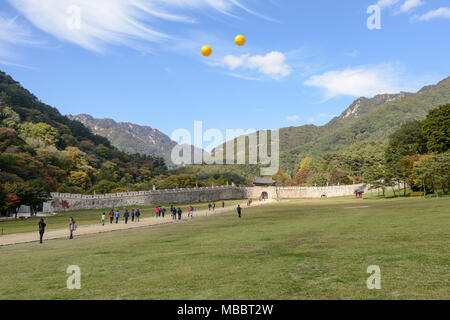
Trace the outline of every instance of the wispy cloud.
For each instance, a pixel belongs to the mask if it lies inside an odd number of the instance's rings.
[[[413,17],[414,22],[415,21],[428,21],[434,19],[450,19],[450,8],[446,7],[442,7],[437,9],[429,11],[426,13],[421,15],[417,15]]]
[[[19,22],[17,17],[10,17],[0,16],[0,63],[6,65],[10,65],[26,67],[22,65],[15,62],[18,54],[14,47],[19,46],[26,46],[41,45],[45,43],[45,42],[37,40],[33,38],[32,33],[25,25]]]
[[[378,6],[382,8],[390,7],[398,3],[401,0],[379,0],[377,3]]]
[[[357,50],[354,50],[354,51],[346,53],[347,56],[354,57],[358,57],[360,54],[361,53]]]
[[[417,7],[421,6],[425,3],[421,0],[406,0],[400,8],[400,12],[408,12],[412,10]]]
[[[259,55],[251,56],[250,54],[240,55],[241,56],[228,55],[223,58],[222,64],[227,67],[231,70],[235,70],[239,68],[244,69],[252,70],[256,70],[261,73],[275,79],[279,79],[290,75],[292,71],[290,66],[286,62],[286,58],[284,54],[280,52],[274,51],[263,56]]]
[[[177,37],[158,28],[158,20],[188,24],[197,23],[196,19],[189,15],[195,10],[213,10],[222,14],[231,15],[232,10],[243,10],[248,13],[256,15],[262,18],[267,18],[247,8],[241,1],[234,0],[148,0],[64,0],[8,0],[12,5],[37,28],[61,40],[66,41],[96,52],[104,52],[107,45],[123,45],[142,50],[143,43],[160,43]],[[80,18],[80,28],[71,28],[67,25],[72,13],[68,8],[79,8]]]
[[[418,7],[423,5],[425,1],[419,0],[379,0],[377,3],[378,6],[382,8],[395,8],[396,11],[397,9],[397,13],[402,13],[409,12]]]
[[[298,115],[293,115],[292,116],[288,116],[287,115],[286,120],[289,121],[293,122],[301,120],[301,117]]]
[[[340,70],[334,70],[312,76],[304,82],[304,85],[325,89],[325,100],[340,96],[352,96],[356,97],[365,96],[370,97],[378,94],[389,93],[393,93],[401,91],[409,91],[416,90],[420,85],[417,84],[418,77],[411,77],[405,73],[403,67],[394,63],[386,63],[375,65],[366,65]],[[410,80],[414,78],[417,80]]]

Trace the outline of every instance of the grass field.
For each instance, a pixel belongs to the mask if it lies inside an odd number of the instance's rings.
[[[371,200],[333,199],[288,201],[251,209],[245,209],[243,219],[239,220],[234,213],[230,213],[195,219],[191,222],[82,237],[72,240],[58,240],[0,248],[0,260],[3,271],[0,275],[0,299],[450,299],[450,255],[450,199],[401,198],[384,200]],[[81,269],[81,290],[66,290],[67,270],[68,265],[78,265]],[[381,267],[381,290],[367,290],[367,268],[370,264]]]
[[[44,217],[47,225],[47,230],[58,229],[68,227],[70,217],[74,218],[78,226],[100,223],[102,213],[106,211],[107,221],[110,209],[94,209],[90,210],[83,210],[63,212],[55,216]],[[10,234],[36,231],[38,228],[39,217],[33,217],[33,218],[17,220],[0,221],[0,233],[5,235]],[[141,218],[154,217],[155,215],[155,206],[128,206],[119,208],[121,215],[121,220],[123,220],[123,214],[127,208],[131,215],[131,210],[139,208],[141,213]],[[175,206],[183,209],[185,213],[188,206],[193,205],[196,211],[208,209],[208,203],[196,203],[194,204],[176,204]],[[228,200],[224,202],[226,206],[236,205],[239,203],[245,202],[245,200]],[[222,201],[217,201],[216,204],[217,208],[221,206]],[[170,204],[165,204],[166,209],[170,209]]]

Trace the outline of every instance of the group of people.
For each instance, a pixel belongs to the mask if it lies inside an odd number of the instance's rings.
[[[125,211],[123,215],[125,224],[127,224],[130,217],[131,216],[131,221],[134,222],[139,222],[141,214],[139,209],[136,210],[134,209],[131,210],[131,215],[128,209],[125,209]],[[120,212],[117,208],[117,210],[111,210],[109,214],[110,225],[111,224],[113,224],[114,220],[117,225],[121,216]],[[106,216],[105,212],[103,212],[101,218],[101,222],[103,227],[105,224]]]
[[[132,222],[139,222],[141,214],[140,209],[131,209],[131,215],[127,208],[123,215],[125,224],[127,224],[130,217]],[[179,206],[178,210],[173,204],[170,208],[171,215],[173,220],[181,220],[182,215],[183,211]],[[110,224],[113,224],[114,220],[117,225],[121,216],[119,209],[115,210],[111,210],[109,214]],[[40,238],[40,243],[43,243],[43,237],[45,232],[46,224],[43,218],[38,222]],[[69,221],[69,239],[73,239],[73,234],[77,227],[75,220],[71,217]],[[156,217],[165,217],[166,208],[159,206],[155,208]],[[189,206],[187,210],[188,210],[188,217],[192,218],[195,210],[193,206]],[[103,211],[101,218],[102,227],[105,225],[106,215]],[[236,209],[239,217],[240,219],[242,215],[242,209],[239,204]],[[208,204],[209,210],[215,210],[216,204],[215,202]],[[222,208],[225,208],[225,204],[222,200]]]
[[[47,224],[46,224],[44,219],[42,218],[41,218],[38,224],[39,230],[40,239],[40,243],[43,243],[43,238]],[[71,217],[70,216],[69,223],[69,239],[73,239],[73,233],[77,228],[77,226],[75,220]]]
[[[208,206],[209,211],[214,210],[215,210],[216,206],[216,202],[211,202],[213,203],[209,203]],[[225,206],[225,202],[223,200],[222,202],[222,208],[226,207]]]

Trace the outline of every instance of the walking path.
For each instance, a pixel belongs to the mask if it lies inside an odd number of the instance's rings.
[[[126,225],[122,217],[118,225],[114,221],[111,225],[108,218],[105,222],[105,227],[100,224],[79,226],[74,233],[75,237],[83,235],[87,235],[108,232],[146,227],[181,222],[178,220],[173,220],[170,213],[164,217],[166,218],[159,217],[145,218],[141,218],[139,222],[131,222],[131,218]],[[32,232],[13,234],[0,236],[0,246],[4,246],[23,243],[38,242],[39,240],[39,233],[36,229],[36,232]],[[68,238],[69,236],[69,228],[50,230],[46,230],[44,236],[44,241],[55,239]],[[236,210],[237,205],[235,206],[228,206],[224,208],[217,208],[213,211],[206,210],[194,211],[194,217],[207,216],[234,211]],[[273,200],[265,200],[267,201],[255,202],[250,206],[253,207],[268,204],[273,202]],[[182,221],[187,221],[191,220],[186,210],[182,216]],[[245,215],[245,209],[248,208],[246,202],[241,205]]]

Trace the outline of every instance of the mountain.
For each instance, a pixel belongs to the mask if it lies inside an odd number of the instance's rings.
[[[329,152],[338,152],[350,147],[353,151],[366,142],[372,142],[376,144],[384,143],[390,134],[397,130],[403,124],[415,120],[423,120],[430,110],[442,105],[450,103],[450,76],[437,84],[424,87],[416,93],[381,94],[371,98],[360,97],[353,102],[340,116],[333,118],[330,122],[323,126],[306,125],[297,127],[280,128],[280,165],[283,170],[289,173],[294,173],[295,166],[303,158],[307,156],[318,158]]]
[[[156,129],[146,126],[142,126],[131,123],[117,122],[111,119],[97,119],[87,114],[81,114],[76,116],[70,115],[66,116],[70,119],[75,120],[80,122],[90,129],[93,133],[106,138],[111,142],[111,144],[120,150],[129,154],[135,154],[137,153],[149,155],[155,155],[163,157],[168,164],[171,165],[170,157],[172,149],[178,144],[171,140],[168,136]]]

